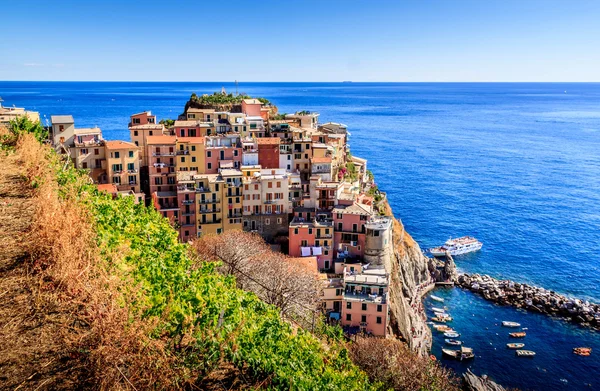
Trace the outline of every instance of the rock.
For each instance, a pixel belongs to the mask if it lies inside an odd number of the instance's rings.
[[[487,378],[477,376],[468,368],[467,371],[463,376],[463,386],[464,390],[471,391],[506,391],[505,388],[499,385],[486,377]]]

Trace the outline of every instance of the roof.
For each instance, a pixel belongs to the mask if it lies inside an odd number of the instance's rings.
[[[161,124],[144,124],[142,125],[134,125],[129,127],[129,129],[135,130],[146,129],[163,129],[165,125]]]
[[[140,112],[140,113],[133,114],[129,117],[139,116],[140,115],[147,114],[148,116],[152,116],[151,111],[147,110],[149,111]]]
[[[136,145],[130,142],[127,142],[119,140],[113,140],[109,141],[105,141],[105,147],[108,149],[123,149],[138,148]]]
[[[280,144],[280,138],[276,137],[268,137],[264,138],[259,138],[256,140],[257,144],[269,145]]]
[[[205,113],[203,112],[210,113],[214,113],[215,111],[215,109],[203,108],[187,108],[189,109],[185,112],[198,113]]]
[[[74,122],[72,115],[55,115],[51,116],[51,120],[52,124],[73,124]]]
[[[354,203],[354,204],[346,206],[339,205],[334,208],[332,212],[335,213],[349,214],[362,215],[372,215],[372,209],[370,206],[362,204]]]
[[[102,192],[113,193],[117,193],[118,191],[116,185],[111,183],[112,184],[101,184],[97,185],[98,190]]]
[[[263,104],[257,99],[251,98],[253,99],[245,99],[244,98],[243,103],[248,104]]]
[[[74,134],[77,135],[97,134],[101,134],[101,129],[97,127],[93,128],[78,128],[74,129]]]
[[[310,256],[308,257],[291,257],[287,258],[288,261],[297,265],[309,272],[311,272],[318,276],[317,256]]]
[[[312,163],[331,163],[332,160],[331,157],[316,157],[311,159]]]
[[[167,136],[161,135],[159,136],[151,136],[147,137],[146,145],[150,145],[171,144],[175,144],[177,139],[175,136]]]
[[[199,121],[195,120],[176,120],[174,123],[174,127],[188,127],[197,126],[199,123]]]

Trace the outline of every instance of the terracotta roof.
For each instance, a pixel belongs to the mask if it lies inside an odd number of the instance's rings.
[[[317,260],[317,256],[309,256],[307,257],[288,257],[287,260],[292,263],[294,263],[303,268],[309,272],[314,273],[317,277],[319,275],[318,271]]]
[[[116,185],[112,184],[100,184],[97,186],[99,191],[103,192],[112,193],[117,193],[118,191]]]
[[[263,104],[257,99],[245,99],[242,101],[246,104]]]
[[[145,124],[143,125],[134,125],[129,127],[129,129],[135,130],[142,129],[163,129],[165,125],[161,124]]]
[[[154,145],[171,144],[175,144],[176,140],[176,136],[166,136],[163,135],[159,136],[151,136],[147,137],[147,141],[146,144],[149,145]]]
[[[339,205],[334,208],[332,212],[335,213],[349,214],[364,215],[372,215],[372,210],[371,206],[362,204],[355,203],[346,207]]]
[[[138,148],[136,145],[130,142],[127,142],[119,140],[110,140],[112,141],[107,141],[106,140],[105,145],[107,149],[123,149]]]
[[[174,126],[177,127],[191,127],[196,126],[200,123],[199,122],[198,120],[177,120],[174,122]]]
[[[332,160],[331,157],[317,157],[311,159],[312,163],[331,163]]]
[[[269,145],[276,144],[280,144],[280,138],[276,137],[267,137],[265,138],[259,138],[255,141],[257,141],[257,144],[271,144]]]

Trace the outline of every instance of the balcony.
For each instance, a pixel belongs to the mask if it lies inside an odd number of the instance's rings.
[[[333,234],[332,233],[328,234],[324,234],[324,233],[320,235],[318,235],[317,234],[316,239],[329,239],[333,238]]]
[[[218,199],[201,199],[197,202],[200,204],[209,204],[218,203],[221,201]]]
[[[209,222],[201,222],[200,225],[218,224],[220,224],[222,220],[220,218]]]
[[[162,204],[164,205],[159,205],[159,209],[160,211],[171,210],[179,210],[179,207],[175,204]]]
[[[179,155],[189,155],[189,150],[180,150],[176,151],[176,154]]]
[[[210,188],[207,188],[201,187],[199,188],[195,188],[196,193],[197,192],[204,193],[209,193],[211,192]]]
[[[154,157],[169,156],[175,156],[175,153],[173,152],[153,152],[152,156]]]
[[[198,213],[203,214],[216,213],[220,213],[221,209],[219,208],[215,208],[213,209],[200,209],[199,208]]]
[[[191,211],[182,211],[181,215],[182,214],[184,216],[190,216],[195,215],[195,211],[193,210],[189,210]]]
[[[236,212],[234,213],[232,213],[227,216],[229,218],[240,218],[242,217],[242,213]]]
[[[187,205],[193,204],[196,202],[193,200],[182,200],[182,204]]]

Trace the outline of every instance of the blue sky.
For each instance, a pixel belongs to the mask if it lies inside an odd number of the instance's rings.
[[[514,0],[278,1],[84,1],[40,1],[20,0],[2,3],[0,50],[0,80],[55,80],[214,81],[236,80],[247,81],[600,81],[600,0]]]

